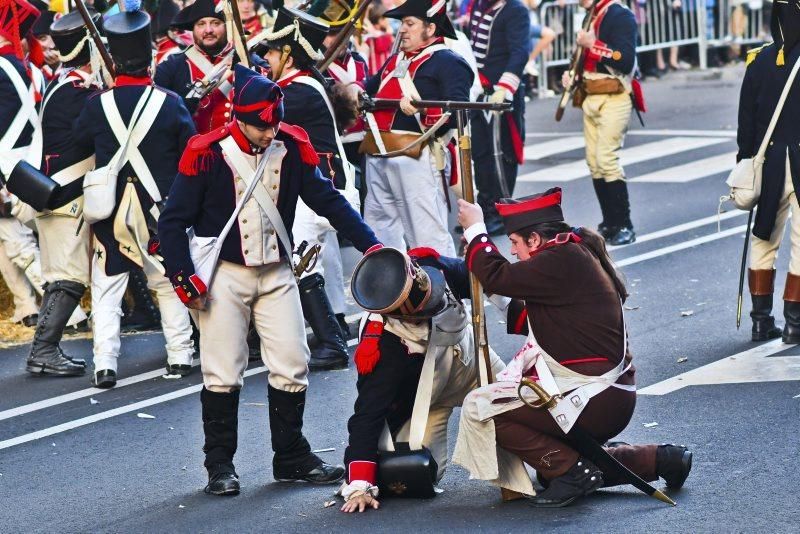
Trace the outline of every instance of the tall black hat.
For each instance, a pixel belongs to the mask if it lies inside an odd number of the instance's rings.
[[[53,21],[49,31],[62,59],[63,64],[68,67],[84,65],[90,61],[90,48],[88,34],[83,18],[78,11],[73,11]],[[91,18],[100,31],[102,31],[102,17],[92,8],[87,8]]]
[[[121,72],[132,72],[144,69],[151,65],[153,56],[150,26],[150,16],[145,12],[140,10],[141,4],[134,0],[125,0],[126,10],[108,17],[105,21],[104,28],[108,43],[111,56]]]
[[[423,317],[432,315],[439,311],[445,302],[446,281],[444,276],[440,270],[429,266],[421,266],[400,250],[388,247],[383,247],[365,255],[355,268],[351,281],[351,291],[354,299],[359,306],[370,312],[389,315],[416,316]]]
[[[173,25],[172,22],[179,13],[180,9],[174,0],[161,0],[156,11],[152,25],[153,35],[158,36],[166,34]]]
[[[291,54],[296,64],[301,67],[312,65],[322,57],[319,50],[328,32],[329,26],[326,22],[305,12],[285,7],[280,7],[273,28],[264,38],[269,48],[280,49],[287,43],[291,48]]]
[[[196,0],[194,3],[184,8],[177,13],[172,20],[171,26],[178,29],[191,31],[196,22],[204,18],[210,17],[224,20],[224,15],[222,11],[217,11],[214,0]]]
[[[457,38],[454,27],[447,15],[447,0],[405,0],[407,1],[398,7],[385,12],[384,16],[388,18],[401,19],[409,16],[418,18],[430,22],[435,23],[437,28],[436,35],[453,39]]]
[[[31,0],[31,4],[39,10],[41,14],[34,24],[31,30],[34,36],[38,37],[42,35],[50,34],[50,26],[58,13],[49,10],[48,4],[40,0]]]

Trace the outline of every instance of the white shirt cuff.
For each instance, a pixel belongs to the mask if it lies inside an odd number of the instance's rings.
[[[479,222],[472,225],[464,230],[464,237],[468,245],[476,237],[479,235],[488,233],[485,225],[483,222]]]

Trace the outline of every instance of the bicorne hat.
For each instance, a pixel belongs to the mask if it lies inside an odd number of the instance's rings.
[[[67,67],[84,65],[90,61],[90,54],[89,35],[82,17],[78,11],[73,11],[57,19],[50,25],[50,33],[55,45],[59,52],[61,60]],[[91,7],[87,9],[98,30],[102,32],[102,17]]]
[[[217,6],[213,0],[196,0],[195,2],[184,8],[177,13],[172,20],[170,26],[178,29],[192,31],[196,22],[204,18],[210,17],[224,20],[224,15],[222,10],[217,10]]]
[[[283,101],[283,93],[280,87],[268,78],[238,63],[234,66],[234,93],[232,103],[235,118],[247,124],[260,127],[274,126],[281,122],[284,114]]]
[[[141,2],[137,0],[125,0],[125,11],[110,16],[105,19],[104,28],[108,43],[110,53],[115,63],[125,72],[132,72],[146,68],[152,64],[152,42],[150,28],[150,15],[141,10]]]
[[[516,199],[502,198],[495,205],[498,212],[503,219],[506,233],[510,234],[532,225],[551,222],[563,222],[564,218],[561,207],[562,191],[560,187],[554,187],[544,192]]]
[[[421,266],[405,253],[395,248],[382,247],[365,255],[357,265],[351,278],[351,292],[357,304],[369,312],[388,315],[417,316],[422,317],[431,316],[438,312],[445,302],[446,281],[442,272],[434,267]]]
[[[291,55],[294,59],[296,65],[303,67],[311,66],[317,61],[321,59],[322,55],[319,51],[330,27],[326,22],[305,12],[290,8],[280,7],[272,30],[263,37],[269,48],[280,49],[287,43],[291,48]]]
[[[436,24],[436,35],[453,39],[457,38],[454,27],[447,14],[447,0],[408,0],[401,5],[384,13],[385,17],[399,20],[409,16],[418,18]]]

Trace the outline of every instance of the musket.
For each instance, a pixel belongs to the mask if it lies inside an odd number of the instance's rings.
[[[450,111],[466,110],[491,111],[507,111],[511,110],[511,102],[495,103],[485,102],[430,100],[413,100],[409,103],[417,108],[439,108]],[[360,109],[370,111],[377,109],[390,109],[399,108],[401,100],[397,99],[371,98],[364,96],[359,103]]]
[[[602,472],[613,473],[643,492],[648,495],[662,502],[675,506],[676,504],[671,498],[645,481],[617,460],[586,431],[575,423],[570,430],[565,433],[566,442],[581,455],[594,463]],[[559,402],[565,401],[558,395],[549,395],[539,383],[524,377],[518,387],[518,395],[524,404],[533,409],[551,409]],[[532,402],[526,399],[522,392],[524,388],[530,388],[540,400]]]
[[[373,0],[360,0],[361,2],[358,7],[337,35],[330,47],[328,47],[322,59],[318,61],[316,67],[320,72],[324,72],[328,67],[348,44],[349,40],[356,28],[356,26],[362,19]]]
[[[563,116],[566,107],[582,76],[583,72],[585,55],[581,46],[576,43],[576,47],[571,58],[569,70],[570,76],[570,84],[565,88],[558,105],[555,116],[555,121],[560,121]],[[598,0],[594,0],[582,24],[582,30],[587,31],[593,21],[595,9]]]
[[[245,37],[245,34],[238,6],[238,0],[226,0],[225,9],[226,18],[230,13],[232,27],[234,35],[230,37],[233,43],[240,62],[249,69],[250,65],[249,51]]]
[[[503,158],[503,154],[501,138],[501,127],[500,123],[502,115],[502,112],[492,112],[492,131],[493,153],[498,183],[502,197],[506,198],[510,198],[510,194],[508,184],[506,180]]]
[[[79,12],[84,21],[84,23],[108,71],[113,78],[115,76],[114,63],[101,38],[99,32],[86,7],[84,0],[75,0]]]
[[[743,291],[747,254],[752,221],[753,219],[754,209],[750,209],[748,219],[744,243],[743,247],[740,271],[737,302],[737,311],[736,324],[737,330],[740,328],[743,304]]]

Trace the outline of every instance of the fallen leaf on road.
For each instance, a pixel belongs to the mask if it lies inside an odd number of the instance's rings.
[[[640,309],[640,306],[624,306],[624,309],[628,311],[634,311]]]
[[[307,517],[307,515],[302,513],[298,513],[298,516],[305,517]]]
[[[137,412],[137,417],[143,419],[155,419],[155,416],[150,415],[145,413],[140,413],[142,412],[138,413]]]
[[[499,319],[498,324],[506,324],[506,322],[501,320],[500,321]]]
[[[187,466],[184,466],[180,469],[185,471],[187,470]]]
[[[312,453],[317,453],[332,452],[336,450],[335,448],[322,448],[324,449],[320,449],[312,451]]]
[[[90,404],[93,405],[97,404],[100,402],[93,398],[90,398]]]
[[[53,441],[52,446],[55,447],[56,447],[56,445]]]
[[[659,425],[657,422],[649,422],[651,423],[646,423],[642,425],[646,428],[650,428],[655,427]]]
[[[687,357],[681,357],[677,359],[677,363],[683,363],[689,360],[688,359]]]
[[[183,509],[186,507],[183,505],[179,505],[178,507],[179,509]]]
[[[247,403],[244,403],[244,405],[251,406],[265,407],[266,405],[265,403],[251,402]]]
[[[335,499],[330,501],[326,501],[324,504],[324,508],[328,508],[335,505],[336,503]]]
[[[691,279],[688,281],[693,282],[699,282],[699,280],[697,279]]]
[[[174,427],[169,427],[168,426],[169,430],[174,430]]]
[[[694,314],[693,310],[688,310],[684,311],[681,311],[681,316],[684,317],[688,317],[693,315]]]

